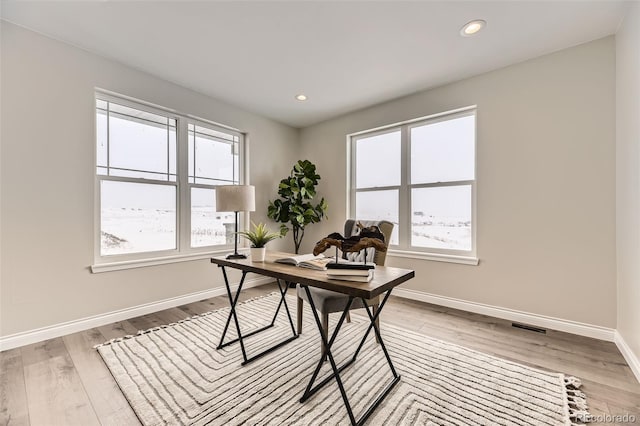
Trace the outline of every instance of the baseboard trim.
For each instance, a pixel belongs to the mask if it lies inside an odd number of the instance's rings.
[[[616,329],[615,334],[615,339],[614,341],[639,383],[640,381],[640,360],[639,356],[634,353],[628,345],[620,333]]]
[[[224,285],[216,288],[188,294],[106,313],[32,330],[0,337],[0,351],[3,351],[78,332],[119,321],[121,321],[205,299],[226,294]],[[245,281],[243,288],[255,287],[275,281],[269,277],[257,277]],[[238,283],[231,285],[233,290],[237,289]]]
[[[606,341],[613,342],[615,334],[615,329],[557,318],[519,311],[506,308],[489,305],[443,296],[432,294],[414,290],[398,288],[392,294],[403,298],[425,302],[498,318],[545,328],[593,338]]]

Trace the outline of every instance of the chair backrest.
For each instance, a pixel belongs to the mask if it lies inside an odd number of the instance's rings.
[[[365,227],[374,226],[378,226],[385,238],[385,244],[388,248],[394,225],[392,222],[384,220],[359,220],[349,219],[345,222],[344,231],[344,236],[347,238],[358,233],[357,222],[359,222]],[[377,265],[384,266],[386,259],[386,252],[375,250],[374,261]]]

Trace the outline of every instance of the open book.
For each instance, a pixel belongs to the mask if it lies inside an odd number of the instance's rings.
[[[275,262],[280,263],[289,264],[297,266],[302,267],[318,270],[327,270],[326,265],[335,260],[331,257],[326,257],[322,255],[316,256],[312,254],[305,254],[303,255],[299,255],[276,259]]]

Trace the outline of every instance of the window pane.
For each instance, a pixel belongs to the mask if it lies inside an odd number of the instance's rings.
[[[215,203],[215,189],[191,188],[191,247],[198,247],[228,244],[233,244],[233,235],[235,223],[235,216],[233,212],[216,212]]]
[[[472,232],[471,228],[472,210],[472,192],[470,185],[456,186],[428,188],[412,188],[412,219],[411,246],[444,249],[450,249],[470,251],[472,247]]]
[[[108,135],[107,128],[107,116],[106,112],[100,109],[97,109],[96,114],[96,133],[97,145],[96,156],[97,166],[102,167],[106,167],[108,159],[107,156],[108,143],[107,139]],[[107,170],[104,170],[104,173],[98,173],[101,174],[107,174]]]
[[[222,180],[227,184],[237,182],[237,172],[235,173],[235,165],[237,161],[238,144],[233,141],[233,136],[199,126],[189,125],[189,176],[198,178]],[[200,180],[196,178],[196,183]]]
[[[110,255],[176,249],[176,187],[171,185],[161,185],[108,181],[101,181],[101,255]]]
[[[189,124],[188,127],[188,170],[189,182],[193,184],[193,179],[192,179],[195,175],[194,166],[195,168],[194,157],[195,159],[194,146],[194,142],[195,136],[193,131],[194,127],[194,124]]]
[[[195,176],[212,179],[219,179],[226,180],[230,182],[234,181],[233,168],[233,153],[231,144],[214,141],[201,138],[196,135],[195,142],[196,164]]]
[[[177,153],[176,142],[176,130],[175,126],[171,126],[173,127],[169,127],[169,147],[168,151],[169,159],[169,173],[175,175],[176,173],[176,163],[177,165],[176,157]],[[175,119],[174,122],[175,125]]]
[[[164,173],[168,173],[168,126],[143,121],[115,114],[110,114],[109,121],[109,165],[113,167]]]
[[[474,167],[475,151],[475,116],[472,115],[439,122],[418,127],[411,128],[411,184],[469,180],[473,180],[475,172]]]
[[[369,191],[356,193],[356,215],[355,219],[360,220],[386,220],[394,223],[394,227],[391,238],[390,244],[394,245],[398,245],[399,211],[399,194],[397,190],[386,190],[382,191]]]
[[[393,186],[400,185],[401,181],[401,135],[400,130],[388,133],[356,140],[356,188],[365,188],[385,186]]]
[[[234,184],[239,184],[240,182],[240,166],[239,157],[240,153],[239,152],[240,146],[238,142],[234,142],[234,164],[233,166],[234,172],[233,176]]]

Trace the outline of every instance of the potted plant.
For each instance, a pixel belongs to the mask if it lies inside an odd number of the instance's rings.
[[[308,160],[299,160],[294,166],[289,176],[279,181],[278,194],[281,198],[269,202],[268,211],[268,217],[281,224],[281,234],[286,235],[290,225],[292,229],[295,249],[295,253],[298,254],[306,226],[317,223],[327,217],[327,203],[323,197],[317,205],[312,202],[316,194],[316,187],[321,177],[316,172],[316,166]]]
[[[255,224],[251,221],[253,229],[248,231],[241,231],[237,233],[251,242],[250,252],[252,261],[257,262],[264,262],[266,251],[266,244],[275,239],[282,237],[282,233],[273,233],[268,229],[264,223]]]

